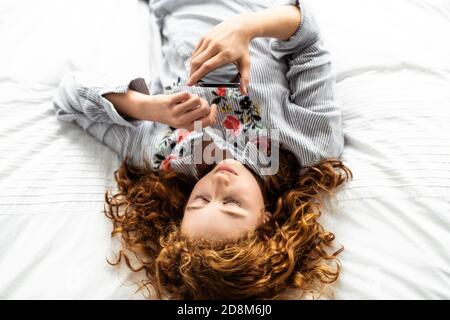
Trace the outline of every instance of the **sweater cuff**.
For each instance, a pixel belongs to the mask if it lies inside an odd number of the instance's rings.
[[[145,79],[138,78],[131,81],[129,85],[124,85],[100,87],[79,87],[78,92],[80,99],[80,105],[84,114],[91,120],[98,123],[115,124],[132,128],[137,126],[139,121],[131,118],[126,118],[122,117],[111,102],[104,97],[105,94],[114,93],[125,94],[130,89],[146,94],[148,94],[148,88],[145,83]]]
[[[306,3],[301,0],[280,0],[276,1],[276,6],[291,5],[299,7],[301,16],[301,20],[299,26],[292,36],[287,40],[282,40],[274,39],[270,41],[270,47],[274,56],[278,59],[286,55],[288,55],[307,47],[316,41],[319,37],[319,29],[313,14]]]

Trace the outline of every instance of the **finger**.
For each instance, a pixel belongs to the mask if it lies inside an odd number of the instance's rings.
[[[202,128],[207,127],[212,125],[215,123],[217,115],[217,105],[213,103],[209,109],[209,114],[204,117],[200,119],[197,119],[190,123],[186,128],[187,129],[191,131],[194,130],[196,123],[200,122],[201,129]]]
[[[239,63],[239,71],[241,76],[240,79],[240,90],[241,94],[246,95],[248,95],[248,89],[250,69],[250,61],[248,57],[244,57]]]
[[[187,92],[183,91],[178,93],[172,94],[170,96],[172,104],[178,104],[186,101],[192,96]]]
[[[217,106],[216,104],[212,104],[210,108],[210,111],[208,115],[200,120],[202,123],[202,128],[213,125],[215,123],[217,115]]]
[[[189,78],[187,83],[188,85],[192,85],[196,82],[202,78],[200,78],[196,81],[192,81],[192,75],[199,69],[209,60],[215,56],[219,51],[219,49],[218,48],[214,46],[210,46],[203,51],[198,53],[198,55],[191,61],[190,70],[190,78]]]
[[[190,95],[190,97],[188,100],[178,104],[174,106],[173,113],[175,117],[181,116],[187,112],[200,106],[201,105],[201,101],[200,97],[197,96],[199,95]]]
[[[210,126],[214,124],[215,124],[218,112],[216,104],[212,104],[210,108],[211,108],[210,112],[206,119],[202,121],[202,125],[203,127]]]
[[[208,41],[204,38],[202,38],[193,52],[192,51],[191,57],[191,61],[200,53],[204,51],[208,46],[209,41]]]
[[[211,111],[211,107],[210,109],[208,102],[206,100],[202,100],[200,107],[197,108],[190,111],[189,111],[182,116],[181,121],[183,123],[192,123],[197,120],[201,119],[208,116]]]
[[[190,77],[187,85],[191,85],[195,83],[201,79],[208,73],[217,68],[227,63],[228,62],[224,59],[224,55],[220,54],[218,54],[213,57],[202,64]]]
[[[191,55],[191,59],[193,59],[198,53],[203,51],[207,44],[206,38],[204,37],[202,37],[199,42],[198,42],[196,47]]]

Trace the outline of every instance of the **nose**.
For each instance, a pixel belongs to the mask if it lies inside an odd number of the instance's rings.
[[[225,189],[230,185],[230,180],[227,173],[223,172],[217,172],[216,174],[215,172],[213,179],[214,183],[212,184],[214,185],[213,187],[217,193],[218,192],[222,191]]]

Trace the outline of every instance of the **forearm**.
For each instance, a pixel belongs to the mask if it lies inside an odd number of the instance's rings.
[[[194,121],[201,121],[202,127],[210,126],[214,122],[216,115],[216,106],[210,106],[206,100],[201,98],[196,95],[192,95],[184,91],[169,95],[149,95],[140,93],[129,89],[125,94],[106,94],[104,97],[113,104],[118,113],[125,117],[130,117],[139,120],[144,120],[162,123],[177,128],[193,129]]]
[[[252,39],[256,37],[269,37],[276,38],[280,40],[288,40],[295,32],[298,28],[301,20],[301,16],[299,7],[289,5],[276,8],[272,8],[256,12],[241,15],[236,18],[243,24],[249,38]]]
[[[112,103],[121,116],[126,117],[130,117],[137,120],[150,120],[143,110],[145,110],[144,105],[147,100],[148,102],[149,96],[129,89],[126,93],[122,94],[112,93],[104,95],[105,98]]]

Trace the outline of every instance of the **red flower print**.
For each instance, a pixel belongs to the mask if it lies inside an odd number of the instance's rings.
[[[191,132],[185,129],[178,129],[177,144],[181,143],[186,137],[190,135]]]
[[[223,120],[222,125],[227,129],[232,130],[234,135],[237,136],[240,132],[240,122],[238,118],[234,116],[230,115],[229,115]]]
[[[226,88],[224,87],[219,87],[216,92],[218,96],[223,97],[226,95]]]
[[[171,170],[171,166],[170,161],[177,158],[176,155],[170,154],[161,162],[160,169],[162,170],[169,171]]]

